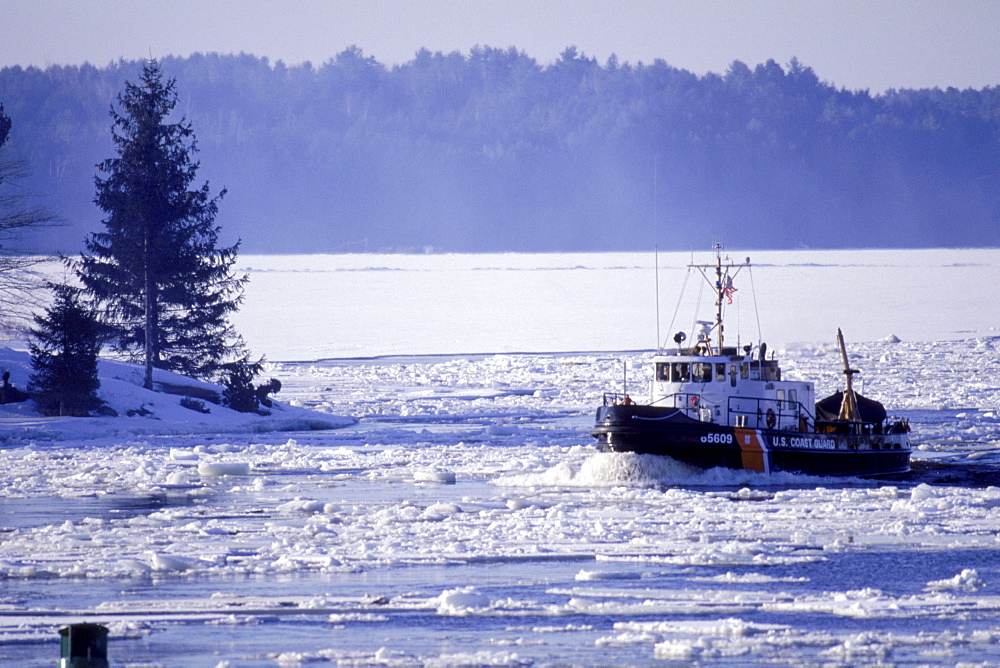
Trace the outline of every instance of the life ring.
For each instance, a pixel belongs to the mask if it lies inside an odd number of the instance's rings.
[[[766,412],[765,420],[768,428],[773,429],[776,424],[776,416],[774,412],[771,408],[768,408]]]
[[[696,396],[691,396],[689,401],[692,408],[697,407],[698,405],[698,397]]]

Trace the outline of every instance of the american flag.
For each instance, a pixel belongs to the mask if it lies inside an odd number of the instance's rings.
[[[723,292],[727,299],[727,303],[731,305],[733,302],[733,294],[738,290],[733,286],[731,278],[727,278],[725,288],[724,286]]]

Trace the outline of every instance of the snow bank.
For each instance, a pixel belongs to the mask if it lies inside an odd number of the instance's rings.
[[[143,369],[133,364],[101,359],[98,368],[101,384],[98,395],[107,407],[117,413],[117,417],[45,417],[38,413],[33,401],[0,405],[0,443],[10,444],[77,439],[121,438],[157,434],[251,433],[274,431],[300,431],[334,429],[356,423],[355,419],[325,414],[275,401],[269,415],[241,413],[203,399],[198,399],[208,412],[204,413],[182,406],[181,401],[185,394],[194,397],[220,396],[222,387],[161,370],[154,370],[154,385],[170,392],[152,391],[143,388]],[[10,371],[12,384],[20,389],[26,388],[32,371],[28,352],[2,347],[0,351],[0,369]]]

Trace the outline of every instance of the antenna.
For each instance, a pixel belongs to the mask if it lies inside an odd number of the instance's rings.
[[[658,212],[658,195],[657,191],[658,181],[658,154],[654,153],[654,163],[653,204],[654,246],[655,302],[656,300],[656,345],[655,349],[658,353],[661,348],[660,311],[659,278],[658,248],[657,241],[659,237]]]
[[[654,245],[655,294],[656,306],[656,349],[658,353],[661,346],[660,315],[659,277],[658,266],[658,247]]]

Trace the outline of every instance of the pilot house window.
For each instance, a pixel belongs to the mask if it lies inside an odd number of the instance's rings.
[[[711,382],[712,376],[712,365],[708,363],[696,363],[692,365],[692,378],[694,382],[703,383]]]

